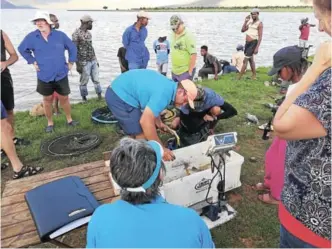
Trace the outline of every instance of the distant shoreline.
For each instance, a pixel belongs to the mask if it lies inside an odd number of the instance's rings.
[[[150,12],[246,12],[251,11],[253,7],[210,7],[212,8],[206,7],[192,7],[188,8],[184,7],[180,7],[178,8],[151,8],[129,9],[106,9],[108,10],[100,9],[69,9],[66,11],[90,11],[113,12],[136,12],[140,10],[144,10]],[[303,6],[299,7],[293,6],[295,7],[258,7],[261,11],[262,12],[312,12],[312,7],[307,7]]]

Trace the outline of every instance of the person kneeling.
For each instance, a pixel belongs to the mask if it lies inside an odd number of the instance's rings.
[[[159,187],[162,184],[165,173],[165,166],[162,160],[163,151],[159,143],[155,141],[146,142],[141,140],[135,140],[131,138],[123,138],[118,146],[113,150],[110,159],[110,170],[113,180],[121,189],[121,199],[109,204],[105,204],[97,208],[89,222],[87,234],[87,248],[186,248],[213,248],[214,244],[212,240],[210,232],[207,226],[197,213],[192,209],[170,204],[161,196]]]
[[[237,110],[230,104],[224,101],[222,97],[216,93],[211,89],[198,87],[198,92],[197,96],[194,101],[195,109],[189,108],[188,104],[180,109],[179,117],[174,120],[171,126],[174,129],[179,128],[178,134],[180,138],[181,147],[184,147],[198,143],[206,140],[208,136],[214,133],[214,129],[218,121],[218,120],[230,118],[237,115]]]

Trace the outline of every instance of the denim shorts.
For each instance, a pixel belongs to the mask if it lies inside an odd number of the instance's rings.
[[[130,105],[125,102],[109,87],[108,88],[105,95],[105,99],[108,107],[111,111],[115,118],[118,120],[119,124],[125,133],[125,134],[130,135],[138,135],[143,133],[140,123],[140,121],[142,114],[141,110]]]

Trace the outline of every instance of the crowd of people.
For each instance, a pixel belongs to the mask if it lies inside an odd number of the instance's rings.
[[[161,197],[159,189],[165,174],[164,162],[176,159],[172,150],[164,145],[158,135],[157,129],[166,130],[177,129],[185,146],[203,141],[213,130],[218,120],[237,116],[237,110],[211,89],[196,85],[193,81],[196,69],[197,52],[195,36],[188,29],[179,15],[173,15],[170,19],[171,36],[169,41],[162,33],[153,44],[153,49],[156,54],[158,70],[146,69],[151,56],[145,44],[149,14],[142,11],[137,14],[137,21],[125,30],[122,37],[123,46],[118,51],[121,73],[106,90],[105,101],[127,137],[122,139],[111,155],[110,169],[113,179],[121,188],[121,200],[99,207],[93,215],[88,227],[87,247],[215,247],[211,235],[205,223],[193,210],[169,204]],[[306,47],[311,25],[305,18],[299,28],[301,33],[299,46],[289,46],[281,49],[273,56],[273,66],[268,75],[277,75],[282,79],[292,82],[285,99],[278,109],[273,121],[275,137],[266,155],[264,182],[256,184],[255,189],[268,192],[258,196],[262,202],[279,205],[280,233],[280,247],[296,248],[311,247],[331,248],[331,42],[321,43],[310,68],[303,54],[303,47]],[[37,92],[43,96],[43,103],[47,120],[46,132],[52,132],[54,128],[52,106],[54,99],[58,99],[65,113],[68,126],[76,126],[80,123],[72,119],[69,98],[70,91],[68,74],[75,62],[80,78],[80,92],[83,100],[87,101],[87,84],[91,77],[97,95],[101,100],[102,94],[99,79],[99,64],[92,43],[91,31],[94,19],[86,15],[81,18],[81,26],[73,32],[72,39],[60,30],[57,16],[38,11],[33,21],[37,29],[27,35],[19,45],[18,50],[27,63],[33,65],[37,73]],[[36,174],[42,171],[42,167],[24,166],[17,155],[15,146],[29,142],[14,136],[14,105],[13,84],[8,67],[17,61],[18,56],[7,35],[1,31],[1,146],[12,164],[15,179]],[[259,9],[253,9],[250,16],[246,17],[241,31],[246,33],[245,46],[238,45],[230,63],[223,63],[210,53],[206,44],[200,48],[205,64],[197,74],[205,80],[210,73],[217,79],[220,72],[227,73],[236,72],[240,80],[250,63],[252,79],[256,79],[255,56],[259,50],[263,34],[263,24],[259,19]],[[314,0],[313,4],[319,30],[331,36],[331,2],[327,0]],[[162,112],[170,106],[177,106],[179,113],[169,128],[160,118]],[[172,62],[172,75],[170,80],[167,76],[169,54]],[[65,57],[66,49],[69,55],[68,62]],[[130,234],[131,239],[125,239],[125,234]],[[10,56],[7,60],[6,51]]]

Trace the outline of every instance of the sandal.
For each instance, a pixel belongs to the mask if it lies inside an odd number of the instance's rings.
[[[9,165],[9,163],[1,163],[1,170],[5,170]]]
[[[265,183],[258,183],[254,186],[252,186],[252,190],[253,189],[257,191],[261,191],[268,190],[270,189],[263,184]]]
[[[15,146],[26,146],[31,144],[30,141],[26,140],[22,138],[20,138],[14,137],[13,140]]]
[[[267,204],[269,204],[278,205],[279,203],[279,201],[273,198],[269,193],[265,193],[265,194],[258,195],[258,199],[263,202]]]
[[[15,180],[15,179],[19,179],[21,178],[35,175],[43,171],[43,167],[24,166],[23,166],[21,170],[19,172],[15,172],[14,170],[14,174],[12,178]]]

